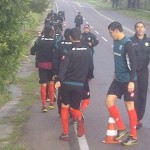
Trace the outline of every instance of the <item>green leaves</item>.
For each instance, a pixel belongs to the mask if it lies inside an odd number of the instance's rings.
[[[19,65],[19,61],[21,57],[22,53],[25,53],[25,49],[30,41],[29,33],[29,27],[31,27],[31,23],[33,23],[33,20],[30,15],[32,11],[41,12],[45,10],[48,6],[49,2],[49,0],[1,0],[0,5],[0,92],[2,92],[6,89],[9,84],[13,83],[15,76],[15,74]]]

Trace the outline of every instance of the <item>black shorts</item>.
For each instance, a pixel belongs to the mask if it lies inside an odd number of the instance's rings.
[[[134,92],[130,93],[129,91],[128,93],[128,83],[130,82],[120,82],[116,80],[112,80],[114,81],[112,82],[107,93],[107,95],[116,95],[120,100],[123,94],[124,98],[124,101],[135,101],[135,100],[137,96],[137,82],[133,82],[135,83],[135,88]]]
[[[62,84],[59,90],[60,94],[59,92],[60,96],[61,102],[66,105],[69,104],[70,106],[71,107],[75,109],[79,109],[80,108],[80,104],[83,98],[83,88],[85,87],[79,86],[64,84]]]
[[[84,99],[89,99],[90,98],[90,94],[89,83],[88,78],[84,84],[83,98]]]
[[[52,70],[47,69],[43,69],[39,68],[39,79],[40,77],[39,82],[41,84],[46,83],[52,80],[52,76],[53,76]]]

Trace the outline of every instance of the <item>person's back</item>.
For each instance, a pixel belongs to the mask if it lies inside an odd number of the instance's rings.
[[[73,43],[69,49],[64,54],[61,59],[61,63],[59,69],[58,76],[57,80],[55,84],[55,88],[58,89],[60,86],[61,106],[61,118],[63,130],[63,132],[60,136],[59,139],[64,141],[68,141],[69,139],[69,128],[68,124],[69,118],[68,119],[69,114],[69,110],[70,111],[73,117],[76,118],[77,122],[77,136],[80,137],[84,135],[84,118],[82,114],[81,115],[80,107],[81,101],[83,98],[84,83],[88,75],[89,70],[94,68],[93,67],[92,56],[90,49],[82,45],[80,42],[81,31],[77,28],[72,28],[70,34],[71,40]]]
[[[64,72],[59,72],[59,74],[64,81],[67,82],[65,81],[73,82],[77,82],[84,83],[84,82],[86,78],[90,67],[92,68],[93,66],[92,59],[92,55],[91,50],[78,41],[74,41],[72,44],[70,50],[66,52],[66,56],[67,54],[70,61],[69,62],[65,62],[69,60],[64,61],[63,63],[63,60],[61,65],[64,66],[64,62],[65,63],[68,65],[66,73],[63,79],[62,74]],[[73,28],[72,31],[73,33],[71,34],[76,34],[73,32],[77,32],[78,35],[78,30],[77,28]],[[88,65],[90,64],[91,66]]]
[[[50,33],[46,33],[47,31],[45,30],[50,30],[48,29],[52,27],[50,26],[46,26],[44,31],[44,35],[43,36],[39,36],[34,45],[31,49],[31,54],[34,55],[37,53],[37,58],[38,62],[52,62],[53,52],[55,46],[55,42],[54,38],[53,38],[48,34]]]
[[[52,109],[54,108],[54,84],[52,80],[53,72],[52,68],[53,52],[55,48],[55,41],[53,37],[53,34],[54,32],[52,27],[48,25],[46,25],[45,27],[44,25],[43,35],[38,38],[34,44],[30,51],[31,55],[36,55],[36,67],[38,68],[39,76],[39,82],[41,86],[40,91],[42,106],[42,112],[47,112],[47,106],[46,102],[47,96],[45,95],[49,94],[50,101],[49,108]],[[47,86],[48,88],[48,93],[47,90]]]
[[[83,25],[83,16],[82,18],[80,11],[77,16],[76,16],[74,21],[75,25],[75,27],[79,28],[80,30],[81,28],[82,23]]]

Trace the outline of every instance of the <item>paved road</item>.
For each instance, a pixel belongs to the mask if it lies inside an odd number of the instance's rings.
[[[89,4],[81,2],[78,3],[72,0],[56,0],[55,6],[55,10],[65,10],[66,15],[67,27],[74,27],[74,18],[79,10],[84,17],[84,23],[89,23],[91,26],[91,31],[95,33],[99,39],[100,43],[95,49],[94,59],[95,69],[94,73],[95,77],[90,83],[91,93],[91,103],[89,107],[85,113],[85,124],[86,132],[84,138],[77,138],[74,125],[70,123],[70,134],[71,140],[68,142],[64,142],[57,140],[61,132],[61,128],[60,119],[57,113],[57,109],[55,110],[50,110],[44,114],[40,112],[41,106],[40,100],[32,107],[31,111],[31,115],[29,119],[24,128],[24,135],[22,139],[22,143],[29,146],[33,150],[53,150],[57,149],[66,150],[111,150],[123,150],[127,149],[119,144],[110,145],[101,143],[101,141],[105,139],[106,134],[108,118],[108,113],[104,103],[106,93],[109,86],[112,80],[113,70],[114,72],[112,49],[112,40],[109,36],[107,29],[108,24],[115,20],[119,21],[123,24],[125,33],[129,36],[133,35],[133,27],[135,23],[140,20],[132,19],[128,17],[123,16],[117,13],[113,10],[102,10],[104,9],[95,10],[94,7]],[[133,150],[149,149],[150,145],[149,141],[150,137],[150,108],[149,110],[150,102],[150,90],[148,90],[148,99],[146,112],[145,116],[143,120],[144,127],[138,131],[139,144],[130,148]],[[122,100],[118,100],[117,105],[121,108],[121,112],[124,121],[128,129],[129,129],[128,119],[126,110]],[[148,33],[150,35],[150,25],[147,23]]]

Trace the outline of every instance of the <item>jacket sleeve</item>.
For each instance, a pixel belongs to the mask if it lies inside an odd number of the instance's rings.
[[[66,73],[68,68],[69,62],[69,58],[70,56],[68,51],[65,52],[65,50],[63,54],[61,57],[61,61],[59,67],[58,76],[58,80],[62,82],[64,80],[65,76]]]
[[[94,78],[94,74],[93,73],[94,69],[93,58],[92,54],[91,54],[89,67],[88,74],[87,78],[90,79]]]
[[[127,54],[126,57],[127,66],[130,72],[130,81],[134,81],[135,73],[136,75],[137,66],[137,62],[135,50],[131,41],[128,41],[124,46],[126,54]]]
[[[30,53],[31,55],[35,55],[38,48],[38,39],[37,39],[32,47],[31,46]]]
[[[54,50],[52,63],[53,65],[53,74],[56,75],[58,74],[59,60],[59,49],[55,48]]]
[[[98,39],[95,35],[96,34],[92,34],[92,47],[93,47],[99,44],[99,40]]]

